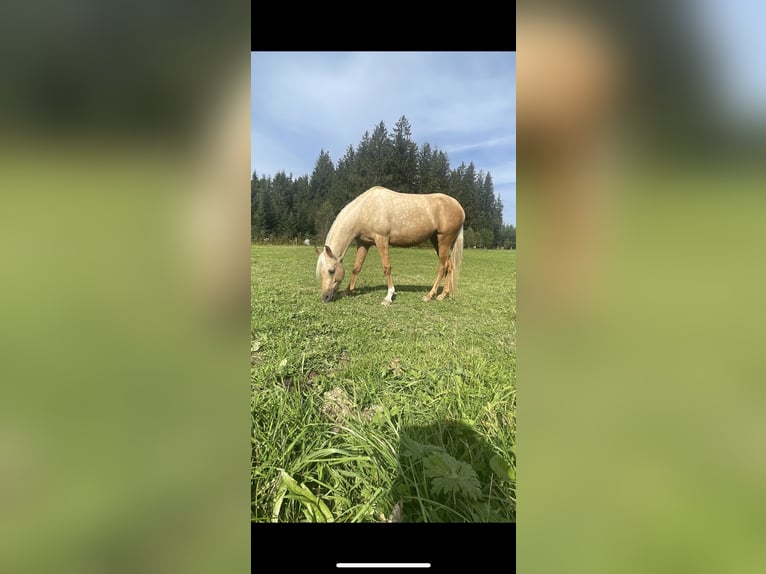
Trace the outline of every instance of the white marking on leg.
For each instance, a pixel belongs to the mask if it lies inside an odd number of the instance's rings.
[[[384,300],[384,302],[390,303],[392,302],[392,298],[396,290],[392,287],[387,290],[387,295]]]

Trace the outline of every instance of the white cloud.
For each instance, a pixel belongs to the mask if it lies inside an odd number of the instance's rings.
[[[491,148],[501,146],[515,146],[516,142],[516,134],[497,137],[482,141],[472,143],[448,145],[444,147],[444,151],[448,153],[457,152],[461,152],[470,150]]]

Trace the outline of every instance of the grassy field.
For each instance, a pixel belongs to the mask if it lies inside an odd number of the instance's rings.
[[[382,306],[385,284],[377,251],[372,249],[353,294],[324,305],[320,300],[320,285],[314,274],[317,255],[309,246],[251,246],[251,355],[252,419],[251,520],[258,522],[386,522],[448,522],[515,521],[516,252],[465,250],[456,300],[422,302],[435,277],[437,258],[431,249],[391,249],[392,272],[397,291],[392,306]],[[346,258],[353,262],[353,246]]]

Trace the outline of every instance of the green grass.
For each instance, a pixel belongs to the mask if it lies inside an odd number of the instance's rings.
[[[515,521],[516,252],[465,250],[456,300],[422,302],[435,277],[437,262],[434,252],[426,249],[391,249],[392,271],[397,293],[391,306],[380,305],[387,291],[377,251],[372,249],[353,294],[322,304],[319,281],[314,276],[316,255],[310,247],[253,245],[251,249],[252,289],[251,358],[252,424],[251,518],[259,522],[379,522],[393,519],[411,522]],[[346,258],[353,262],[353,246]]]

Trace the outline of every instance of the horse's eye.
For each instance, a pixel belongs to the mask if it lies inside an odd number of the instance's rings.
[[[334,274],[335,270],[336,269],[329,269],[328,271],[330,274]]]

